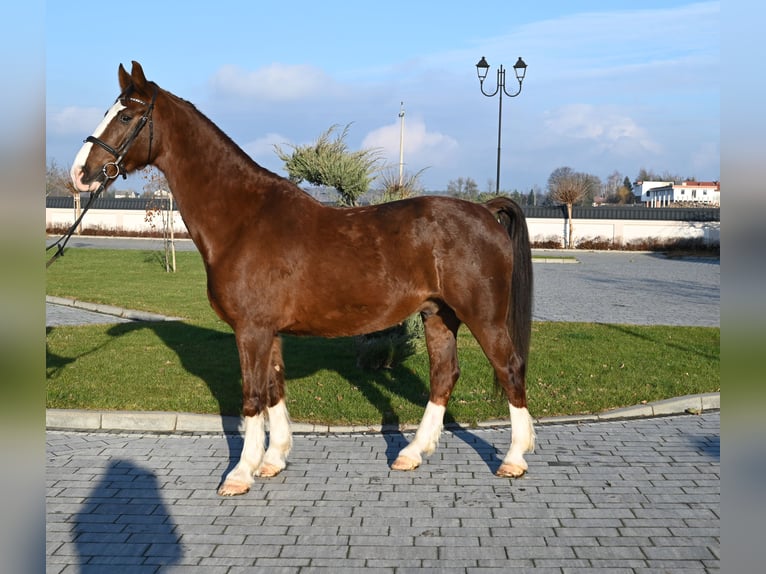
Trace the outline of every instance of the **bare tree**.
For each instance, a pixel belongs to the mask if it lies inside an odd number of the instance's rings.
[[[573,205],[580,202],[590,194],[594,193],[598,184],[598,178],[588,174],[576,172],[571,167],[560,167],[552,172],[548,180],[548,187],[551,199],[559,203],[565,204],[567,208],[568,224],[568,237],[567,248],[573,248]]]
[[[155,228],[155,219],[160,220],[164,246],[164,260],[166,272],[176,272],[175,232],[174,227],[174,204],[172,192],[164,174],[156,168],[149,167],[142,169],[142,176],[145,181],[143,188],[145,197],[152,198],[146,209],[145,221]]]
[[[615,169],[607,178],[604,188],[603,196],[605,201],[613,203],[617,201],[618,193],[623,183],[623,175]]]
[[[46,167],[46,187],[45,191],[46,197],[51,196],[69,196],[75,192],[68,170],[57,165],[55,159],[50,159]]]
[[[455,180],[449,180],[447,187],[447,191],[449,195],[465,199],[475,199],[479,194],[478,184],[472,178],[468,177],[468,178],[459,177]]]

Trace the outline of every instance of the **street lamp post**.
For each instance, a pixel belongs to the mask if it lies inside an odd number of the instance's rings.
[[[506,92],[505,81],[505,68],[500,64],[497,74],[497,84],[496,88],[493,92],[488,93],[484,90],[483,83],[489,71],[490,66],[483,56],[476,66],[482,94],[488,97],[493,97],[499,93],[499,109],[498,132],[497,159],[496,184],[496,195],[499,195],[500,189],[501,136],[502,124],[502,108],[503,94],[510,98],[518,96],[521,92],[527,66],[520,56],[513,67],[518,84],[518,90],[513,93]]]

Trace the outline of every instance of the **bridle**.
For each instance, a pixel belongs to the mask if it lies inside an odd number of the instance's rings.
[[[126,179],[127,173],[123,164],[125,156],[132,145],[145,126],[149,124],[149,141],[147,163],[150,161],[153,138],[153,125],[152,114],[158,93],[158,89],[155,84],[151,101],[148,103],[140,99],[131,96],[129,91],[123,92],[115,101],[130,101],[147,107],[145,111],[128,136],[118,148],[114,148],[100,139],[92,135],[85,138],[84,142],[100,146],[114,157],[114,161],[105,163],[101,169],[103,177],[99,186],[91,195],[79,216],[68,230],[57,241],[46,247],[46,252],[56,246],[56,251],[46,264],[47,269],[56,259],[64,254],[64,248],[94,201],[103,191],[109,181],[121,175]]]
[[[128,101],[140,104],[146,106],[146,110],[134,127],[132,131],[119,147],[116,149],[100,139],[92,135],[85,138],[84,142],[98,145],[109,153],[115,158],[113,162],[108,162],[102,166],[101,170],[104,177],[102,185],[109,180],[121,175],[125,178],[127,175],[122,162],[126,154],[144,127],[148,122],[149,126],[149,142],[147,164],[151,157],[151,150],[153,138],[153,124],[152,115],[158,91],[155,85],[151,101],[149,103],[137,98],[129,96],[129,93],[123,93],[115,100],[120,102]]]

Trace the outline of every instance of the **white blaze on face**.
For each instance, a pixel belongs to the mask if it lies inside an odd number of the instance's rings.
[[[82,182],[82,170],[92,149],[93,144],[87,141],[79,151],[76,156],[71,169],[70,174],[74,187],[81,192],[91,192],[96,190],[100,184],[96,182],[86,184]],[[99,139],[109,124],[125,106],[118,101],[108,110],[103,119],[96,128],[92,135]]]

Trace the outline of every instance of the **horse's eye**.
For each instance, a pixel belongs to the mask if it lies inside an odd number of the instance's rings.
[[[126,114],[122,114],[119,119],[120,119],[121,122],[126,124],[130,122],[132,120],[132,116]]]

